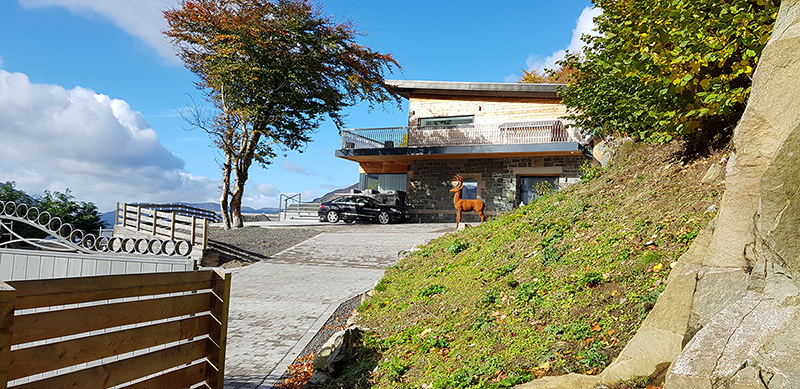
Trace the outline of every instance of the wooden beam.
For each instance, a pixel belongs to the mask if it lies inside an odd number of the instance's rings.
[[[103,365],[45,379],[22,384],[14,387],[16,389],[31,389],[40,388],[57,389],[64,388],[103,389],[121,384],[175,367],[193,362],[206,356],[208,340],[204,338],[193,342],[138,356]]]
[[[208,359],[211,366],[207,372],[207,385],[212,389],[223,389],[224,381],[224,367],[226,351],[228,317],[231,283],[231,273],[226,273],[216,270],[218,277],[215,281],[213,289],[214,298],[211,310],[212,321],[210,326],[209,337],[210,341],[215,347],[209,346],[209,354]]]
[[[204,381],[206,376],[206,372],[209,368],[208,363],[204,361],[178,370],[173,371],[133,384],[121,387],[124,389],[141,389],[164,388],[187,388]]]
[[[12,344],[19,344],[94,331],[112,327],[165,319],[208,311],[212,308],[209,293],[200,293],[188,295],[92,306],[15,316],[12,332]]]
[[[212,287],[212,279],[216,273],[210,271],[196,271],[161,273],[130,274],[86,277],[37,280],[9,281],[9,284],[17,290],[17,296],[16,309],[22,309],[61,305],[119,298],[161,294],[208,289]]]
[[[189,339],[207,334],[209,329],[210,315],[203,315],[186,319],[102,334],[98,335],[14,350],[11,354],[13,358],[8,379],[13,380],[57,369],[76,365],[143,349],[166,344],[177,341]]]

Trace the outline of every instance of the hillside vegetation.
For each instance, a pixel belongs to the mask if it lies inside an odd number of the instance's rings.
[[[436,239],[388,269],[371,297],[360,306],[359,325],[370,330],[364,336],[360,360],[328,386],[354,388],[505,388],[546,375],[558,375],[570,372],[597,374],[610,363],[631,339],[663,290],[672,265],[715,214],[716,205],[724,188],[721,178],[700,182],[710,167],[726,158],[722,151],[683,165],[676,156],[681,146],[675,143],[664,146],[625,143],[618,149],[613,163],[606,168],[586,167],[582,181],[568,189],[544,195],[532,203],[477,226]]]

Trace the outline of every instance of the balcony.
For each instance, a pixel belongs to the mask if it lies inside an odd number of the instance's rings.
[[[390,128],[364,129],[349,129],[342,132],[342,149],[370,149],[463,146],[498,145],[515,145],[561,143],[584,143],[584,137],[577,128],[565,128],[565,123],[557,118],[544,120],[433,126],[394,127]]]

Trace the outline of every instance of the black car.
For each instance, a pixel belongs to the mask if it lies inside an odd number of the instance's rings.
[[[384,204],[370,197],[358,195],[349,195],[334,200],[330,202],[322,203],[318,211],[320,221],[326,221],[334,223],[342,220],[348,223],[352,223],[358,220],[372,221],[376,221],[382,224],[405,221],[410,217],[407,209],[399,206]]]

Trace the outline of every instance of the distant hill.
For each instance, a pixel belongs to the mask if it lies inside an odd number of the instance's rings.
[[[334,189],[334,190],[312,200],[312,202],[326,202],[332,200],[335,194],[342,193],[349,193],[353,189],[358,189],[359,183],[354,184],[344,188]]]

